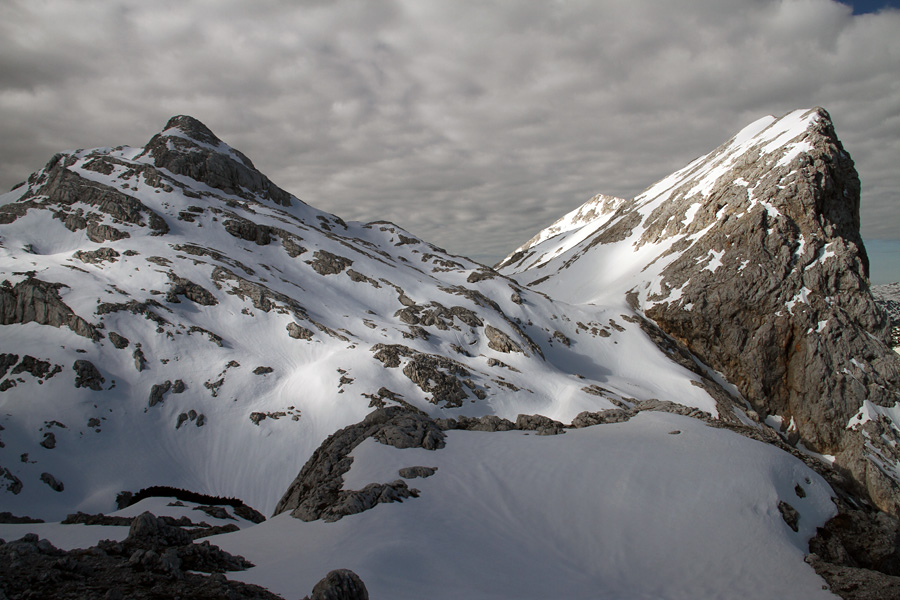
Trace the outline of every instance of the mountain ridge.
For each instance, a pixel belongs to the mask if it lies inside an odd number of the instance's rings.
[[[511,581],[520,597],[594,598],[600,589],[611,594],[758,597],[761,589],[798,598],[833,598],[824,581],[836,591],[890,586],[900,570],[896,519],[875,509],[870,499],[890,512],[894,491],[891,407],[862,402],[847,435],[852,443],[835,467],[802,444],[803,428],[790,428],[782,412],[744,400],[740,381],[699,343],[710,337],[681,334],[671,326],[675,315],[701,318],[700,301],[722,302],[753,288],[780,306],[794,290],[718,281],[734,261],[713,231],[723,215],[735,226],[751,214],[755,239],[772,244],[773,256],[845,294],[832,303],[866,314],[864,259],[826,236],[854,227],[852,215],[817,237],[792,227],[767,189],[786,198],[808,190],[812,215],[821,191],[853,190],[852,164],[835,143],[802,138],[810,121],[827,133],[826,112],[817,109],[759,121],[712,154],[650,188],[639,208],[628,200],[599,196],[562,218],[499,270],[447,253],[389,222],[347,223],[284,192],[198,120],[176,116],[145,145],[64,152],[0,200],[0,491],[4,508],[56,520],[71,511],[112,512],[119,493],[155,486],[239,499],[274,517],[212,540],[258,565],[232,577],[298,597],[335,566],[353,569],[377,596],[509,597]],[[811,320],[822,308],[809,296],[779,310],[760,303],[761,315]],[[132,517],[149,508],[175,518],[190,510],[150,497],[112,516]],[[875,384],[892,363],[859,357],[857,368]],[[718,183],[736,165],[759,178],[723,190]],[[603,273],[592,260],[609,247],[616,251]],[[734,201],[733,212],[703,204],[709,198]],[[70,525],[40,525],[52,540]],[[859,315],[846,309],[836,317],[858,325]],[[834,164],[847,185],[828,184]],[[769,150],[746,156],[761,139]],[[691,526],[672,530],[672,515]],[[839,434],[844,422],[820,425]],[[668,316],[655,306],[682,310]],[[653,577],[643,566],[653,556]]]
[[[536,246],[525,245],[498,265],[499,270],[554,296],[576,302],[619,300],[623,297],[670,335],[683,342],[698,358],[726,376],[762,417],[771,417],[785,434],[820,454],[835,456],[882,508],[898,516],[898,456],[894,450],[893,416],[887,416],[900,398],[900,362],[889,346],[889,321],[875,303],[868,286],[868,260],[859,231],[859,180],[849,156],[844,150],[824,109],[816,108],[758,120],[716,149],[654,185],[631,201],[569,232],[543,237]],[[859,430],[870,414],[883,415],[886,420],[863,435]],[[615,258],[628,255],[616,269]]]
[[[314,449],[333,431],[363,418],[373,406],[409,404],[438,417],[496,415],[513,420],[521,411],[569,421],[579,413],[662,396],[716,414],[718,401],[692,382],[706,378],[673,363],[655,345],[628,333],[641,327],[622,318],[628,310],[586,310],[559,304],[467,259],[450,255],[391,223],[348,223],[291,197],[287,203],[264,176],[244,173],[249,164],[195,120],[177,116],[143,148],[105,148],[58,155],[21,187],[0,198],[0,269],[7,284],[0,288],[6,368],[0,377],[5,471],[11,507],[47,507],[49,517],[75,508],[91,512],[106,509],[118,492],[155,485],[200,486],[199,493],[239,497],[267,513]],[[658,379],[649,382],[638,365],[620,365],[619,354],[642,354],[659,369]],[[38,480],[45,471],[66,485],[57,493]],[[271,458],[264,444],[297,449]],[[101,469],[103,455],[116,455],[120,465]],[[251,453],[226,438],[250,444]],[[40,445],[52,435],[54,449]],[[91,490],[102,480],[105,494]],[[148,467],[143,456],[157,456]]]

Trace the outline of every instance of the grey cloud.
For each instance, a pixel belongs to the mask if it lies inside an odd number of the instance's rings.
[[[173,114],[192,114],[249,157],[274,180],[309,203],[352,220],[388,219],[451,251],[493,263],[561,215],[599,192],[631,197],[762,116],[820,104],[829,110],[863,177],[863,237],[900,239],[900,211],[896,211],[900,159],[896,65],[900,63],[900,11],[853,17],[848,7],[829,0],[703,0],[686,5],[660,1],[503,3],[425,0],[249,3],[229,0],[140,4],[116,0],[91,3],[10,1],[0,9],[0,186],[9,188],[63,147],[145,143]]]

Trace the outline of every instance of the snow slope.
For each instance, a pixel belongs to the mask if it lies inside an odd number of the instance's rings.
[[[348,567],[361,576],[373,598],[566,598],[570,599],[833,598],[803,559],[807,540],[835,511],[829,485],[801,462],[772,447],[686,417],[661,413],[642,413],[626,423],[600,425],[545,438],[520,432],[449,432],[446,448],[436,451],[417,449],[397,450],[368,439],[353,452],[354,466],[345,478],[345,489],[359,489],[369,482],[389,482],[398,478],[398,468],[417,465],[439,468],[433,476],[407,482],[422,494],[401,504],[384,504],[333,523],[299,521],[283,514],[253,528],[210,539],[226,551],[242,554],[258,566],[230,577],[267,586],[288,598],[312,587],[324,571]],[[799,532],[791,531],[779,514],[778,501],[785,501],[800,511]]]
[[[820,117],[819,109],[794,111],[778,119],[768,115],[747,126],[719,148],[659,181],[630,201],[615,199],[606,202],[600,214],[596,214],[597,196],[560,220],[573,226],[551,225],[498,264],[497,268],[504,274],[513,275],[558,299],[574,303],[619,304],[630,290],[638,291],[641,303],[661,291],[661,272],[691,245],[701,240],[728,211],[712,211],[703,220],[695,218],[700,207],[709,204],[710,196],[718,185],[733,183],[733,170],[744,164],[759,162],[771,167],[786,165],[810,145],[804,140]],[[753,197],[754,189],[748,189],[748,203],[736,217],[749,216],[757,204],[766,205],[766,200]],[[714,256],[700,266],[715,270]],[[590,213],[591,219],[572,219],[576,214]],[[563,278],[556,274],[565,271]]]

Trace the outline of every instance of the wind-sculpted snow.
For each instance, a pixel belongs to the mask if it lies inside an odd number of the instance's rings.
[[[752,124],[717,149],[650,187],[631,201],[618,202],[577,228],[561,228],[559,235],[539,235],[500,264],[499,270],[558,299],[579,303],[617,304],[626,300],[734,385],[761,416],[780,428],[791,441],[831,458],[851,473],[880,508],[900,516],[900,456],[896,449],[898,425],[885,409],[880,418],[863,424],[853,420],[865,402],[890,410],[900,401],[900,359],[889,347],[889,321],[875,303],[868,287],[868,261],[859,232],[860,183],[851,159],[842,146],[824,109],[798,110],[778,119],[769,116]]]
[[[698,385],[704,376],[675,363],[640,331],[628,308],[572,307],[527,289],[487,267],[447,253],[388,222],[347,223],[280,190],[239,153],[194,119],[176,116],[144,148],[116,147],[62,153],[0,200],[0,354],[10,362],[0,380],[0,493],[5,510],[51,518],[76,510],[109,511],[118,492],[162,485],[240,499],[269,514],[294,476],[327,435],[362,418],[374,407],[413,406],[436,418],[498,416],[509,420],[524,412],[567,422],[583,411],[598,411],[652,399],[670,400],[717,415],[723,400]],[[45,472],[60,484],[57,492],[40,479]],[[403,348],[383,362],[381,348]],[[49,366],[47,372],[34,370],[35,361]]]

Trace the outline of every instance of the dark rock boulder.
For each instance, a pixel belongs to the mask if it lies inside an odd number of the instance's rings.
[[[147,406],[152,407],[163,402],[165,393],[169,392],[172,386],[172,382],[168,380],[160,384],[156,384],[152,385]]]
[[[102,385],[105,381],[100,372],[93,363],[87,360],[80,359],[75,361],[72,367],[76,374],[75,383],[76,388],[82,387],[97,391],[102,391]]]
[[[313,340],[313,332],[307,328],[301,326],[294,322],[290,322],[286,327],[289,337],[296,339],[303,339],[309,341]]]
[[[413,466],[415,467],[407,467],[399,470],[399,476],[404,479],[425,478],[434,475],[438,468],[436,467]]]
[[[303,600],[368,600],[369,596],[366,587],[360,578],[353,571],[346,569],[338,569],[330,572],[313,587],[312,595]]]
[[[127,347],[130,343],[129,339],[113,331],[108,332],[108,337],[111,343],[118,349],[123,349]]]
[[[194,543],[192,534],[172,523],[145,512],[132,521],[128,537],[120,542],[104,540],[92,548],[64,551],[31,533],[18,540],[0,543],[0,598],[81,598],[149,600],[161,598],[193,598],[197,600],[217,600],[222,598],[276,600],[281,598],[260,587],[227,580],[221,572],[243,570],[253,565],[241,557],[232,555],[206,542]]]
[[[602,424],[626,422],[638,412],[636,410],[628,409],[610,409],[610,410],[595,412],[584,411],[578,414],[572,422],[572,427],[577,428],[589,427]]]
[[[60,492],[64,491],[64,484],[49,473],[43,472],[40,476],[40,480],[49,486],[53,491]]]
[[[7,468],[0,466],[0,489],[4,489],[9,492],[15,495],[19,494],[23,488],[23,484],[21,480]]]
[[[218,304],[218,300],[211,292],[199,285],[187,279],[170,272],[169,274],[170,284],[170,288],[166,296],[166,301],[174,303],[179,303],[178,296],[182,296],[197,304],[205,306],[212,306]]]
[[[417,353],[408,362],[402,372],[424,392],[431,394],[429,401],[437,405],[447,407],[459,407],[468,396],[466,391],[459,377],[467,377],[471,374],[458,362],[436,355]]]
[[[228,233],[235,237],[249,241],[261,246],[269,244],[271,240],[271,235],[272,229],[268,226],[257,224],[248,220],[234,216],[224,222],[223,226]]]
[[[19,359],[19,355],[11,353],[2,353],[0,356],[0,378],[5,377],[10,367],[12,367],[18,363]]]
[[[439,419],[436,421],[441,428],[445,430],[466,430],[491,432],[516,430],[516,424],[508,420],[495,415],[486,415],[477,418],[462,416],[446,419]]]
[[[516,425],[516,429],[528,431],[536,431],[538,435],[556,435],[565,433],[565,426],[560,422],[541,415],[527,415],[521,414],[517,416]]]
[[[87,264],[101,264],[104,262],[116,262],[116,261],[120,255],[117,251],[110,247],[102,247],[93,251],[76,251],[73,255],[73,257]]]
[[[488,347],[502,353],[508,353],[515,352],[522,353],[521,347],[515,342],[504,332],[489,325],[485,325],[485,334],[489,340]]]
[[[340,273],[353,264],[353,261],[344,257],[330,253],[324,250],[317,250],[314,254],[314,259],[308,262],[315,271],[321,275],[331,275]]]

